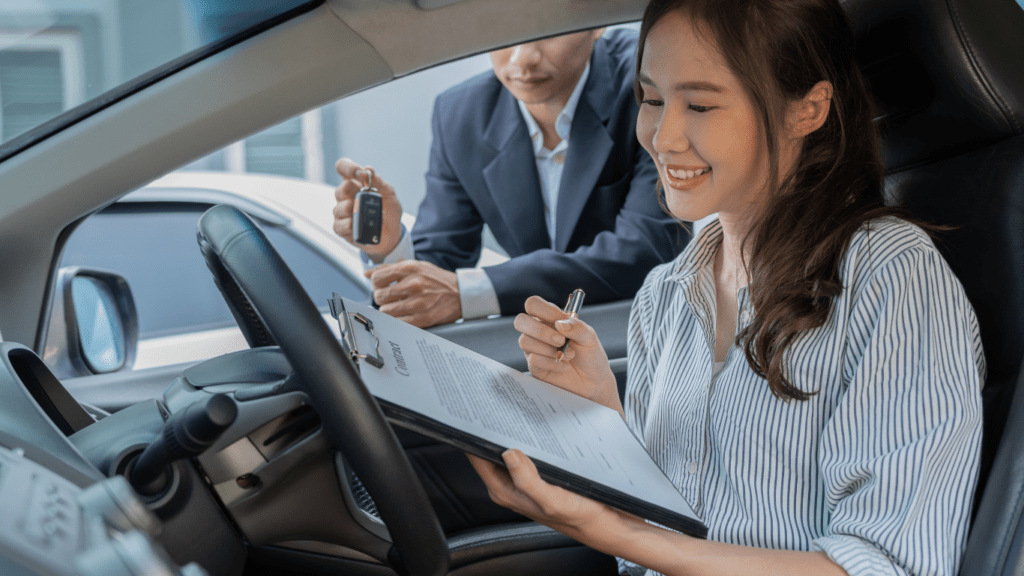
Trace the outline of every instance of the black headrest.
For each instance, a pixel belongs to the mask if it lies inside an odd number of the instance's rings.
[[[883,157],[891,173],[913,166],[958,155],[1024,133],[1024,10],[1013,0],[845,0],[844,6],[851,19],[858,42],[858,60],[882,109]]]

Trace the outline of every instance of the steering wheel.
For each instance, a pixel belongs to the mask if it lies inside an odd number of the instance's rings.
[[[448,546],[435,513],[399,442],[376,401],[362,382],[355,368],[294,275],[259,227],[249,216],[230,206],[220,205],[210,209],[199,219],[197,235],[202,253],[250,346],[273,345],[276,341],[290,362],[302,387],[320,416],[325,430],[333,444],[344,456],[376,502],[377,509],[392,538],[398,558],[389,553],[389,562],[396,571],[414,576],[433,576],[447,573],[450,560]]]

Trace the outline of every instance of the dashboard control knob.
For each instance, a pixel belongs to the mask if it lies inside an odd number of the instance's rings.
[[[168,465],[176,461],[200,455],[207,450],[235,420],[238,410],[234,400],[226,394],[216,394],[191,405],[182,411],[171,415],[165,424],[162,434],[143,451],[128,474],[131,484],[137,492],[145,496],[154,496],[166,491],[171,482]]]

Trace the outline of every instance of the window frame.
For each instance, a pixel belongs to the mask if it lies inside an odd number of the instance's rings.
[[[25,52],[55,51],[59,54],[62,85],[62,111],[67,111],[81,104],[85,99],[85,81],[84,74],[85,68],[83,42],[80,31],[71,29],[41,31],[28,36],[7,31],[0,31],[0,51]],[[0,135],[3,133],[4,121],[4,114],[0,111]],[[0,110],[3,106],[2,93],[0,91]]]

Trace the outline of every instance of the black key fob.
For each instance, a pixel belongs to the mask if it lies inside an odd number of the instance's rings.
[[[373,172],[367,168],[368,176],[366,185],[356,194],[353,215],[353,236],[354,242],[360,244],[375,245],[380,243],[382,224],[382,196],[372,185]]]

